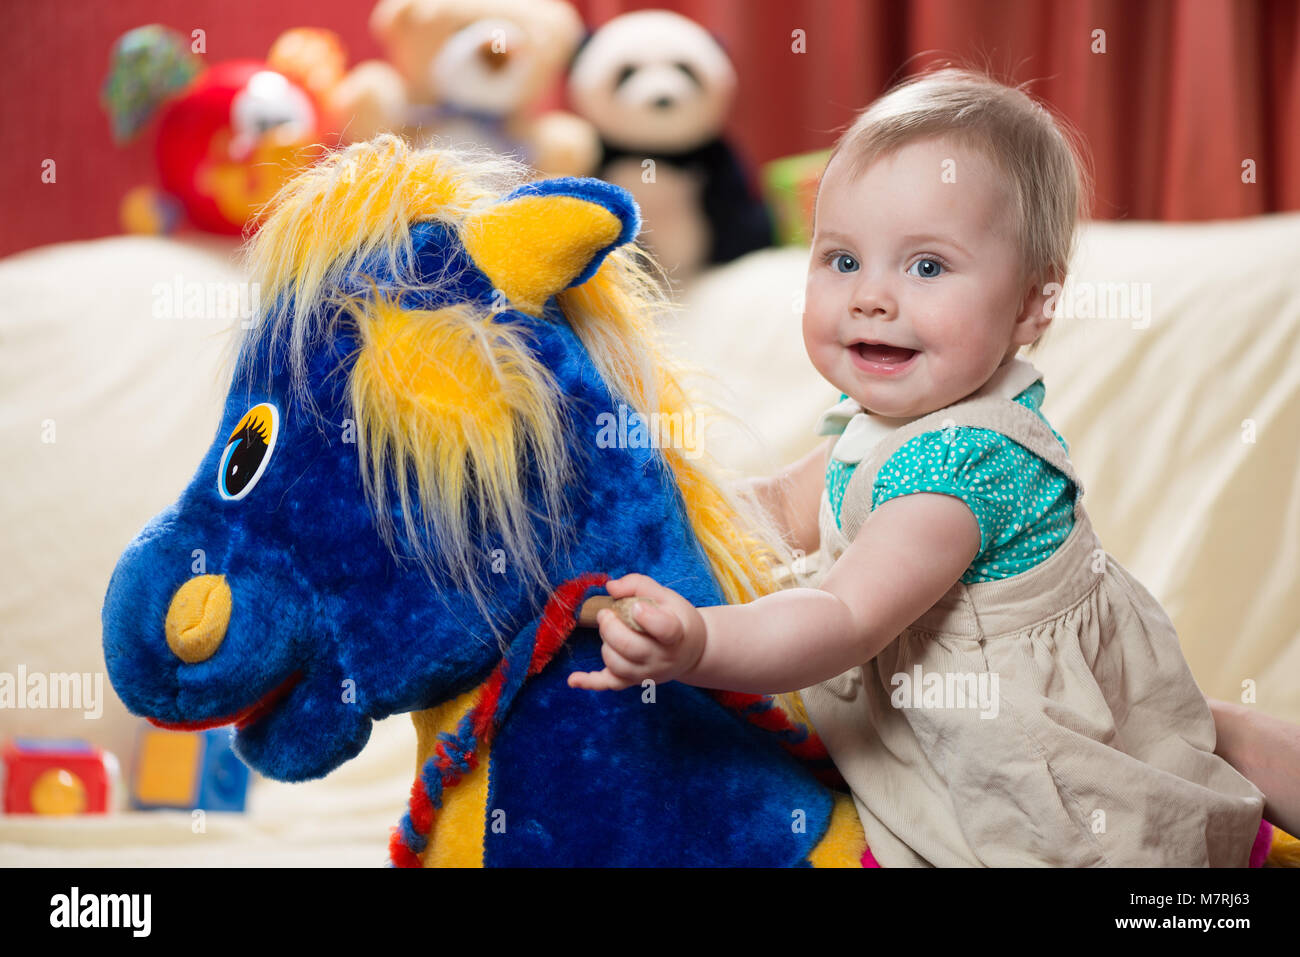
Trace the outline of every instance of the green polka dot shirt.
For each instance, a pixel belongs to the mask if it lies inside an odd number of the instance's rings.
[[[994,431],[969,426],[920,434],[905,444],[879,468],[872,493],[871,510],[896,497],[923,492],[949,494],[966,503],[978,521],[981,537],[980,552],[960,580],[967,584],[998,580],[1018,575],[1047,559],[1066,538],[1073,528],[1075,487],[1061,472],[1018,444]],[[838,527],[844,492],[857,464],[831,459],[826,474],[828,496]],[[1040,409],[1045,392],[1041,379],[1013,399],[1047,421]],[[1068,453],[1068,444],[1053,428],[1053,433]]]

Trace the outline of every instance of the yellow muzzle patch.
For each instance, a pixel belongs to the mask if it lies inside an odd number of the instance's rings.
[[[229,623],[232,606],[231,592],[223,575],[201,575],[190,579],[181,586],[172,598],[165,620],[165,635],[169,647],[182,661],[191,664],[206,660],[214,654],[224,638]]]

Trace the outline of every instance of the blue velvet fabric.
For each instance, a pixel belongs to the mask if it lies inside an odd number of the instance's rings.
[[[236,753],[256,770],[277,780],[300,781],[325,775],[363,749],[375,719],[437,705],[482,683],[501,656],[467,596],[394,559],[379,538],[362,487],[356,445],[346,441],[347,363],[358,343],[342,326],[310,353],[310,407],[292,393],[282,342],[241,357],[213,443],[179,500],[151,521],[120,557],[103,609],[104,646],[111,684],[131,711],[169,724],[230,717],[298,674],[288,697],[235,735]],[[640,691],[593,692],[566,687],[569,671],[601,668],[598,634],[581,628],[547,668],[523,688],[493,749],[489,807],[506,810],[507,832],[487,835],[486,863],[677,863],[792,864],[801,862],[827,825],[831,795],[761,731],[719,707],[705,691],[677,683],[659,687],[656,704],[642,704]],[[648,574],[698,605],[720,604],[722,595],[689,524],[670,470],[655,448],[598,448],[598,416],[619,406],[553,300],[539,319],[508,309],[496,318],[527,330],[531,346],[558,381],[576,477],[564,516],[547,516],[537,527],[552,584],[591,572]],[[167,646],[163,625],[172,596],[197,571],[226,576],[234,602],[225,640],[211,659],[184,664]],[[425,309],[463,300],[491,307],[493,290],[446,226],[428,221],[412,227],[414,248],[430,286],[404,304]],[[277,406],[281,426],[266,471],[245,498],[222,499],[216,475],[226,441],[246,410],[263,401]],[[544,599],[510,570],[493,572],[489,559],[496,542],[484,541],[475,575],[488,582],[513,636],[535,626]],[[597,181],[570,180],[524,188],[579,195],[608,207],[626,223],[620,243],[633,238],[637,208],[626,192]],[[366,289],[379,264],[357,263],[350,281]],[[553,526],[573,531],[571,548],[550,533]],[[589,277],[608,250],[603,250],[583,274]],[[206,568],[195,568],[195,550],[202,550]],[[802,811],[807,827],[791,826]]]

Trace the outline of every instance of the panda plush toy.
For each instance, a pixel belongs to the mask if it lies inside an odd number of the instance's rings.
[[[631,191],[640,206],[646,227],[643,239],[673,280],[687,280],[705,265],[723,263],[771,244],[772,228],[770,214],[749,183],[735,152],[721,136],[737,86],[735,69],[715,39],[697,23],[670,11],[650,10],[619,15],[597,30],[580,50],[570,72],[568,93],[573,108],[596,127],[604,148],[598,176]]]

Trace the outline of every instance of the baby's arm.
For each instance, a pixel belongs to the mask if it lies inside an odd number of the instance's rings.
[[[926,493],[899,497],[874,510],[818,588],[790,589],[741,606],[720,606],[701,610],[709,635],[700,661],[682,681],[703,686],[761,693],[800,690],[872,659],[950,589],[979,553],[980,531],[972,511],[956,497]]]
[[[819,545],[818,513],[822,491],[824,487],[829,447],[838,438],[833,436],[820,444],[801,459],[788,465],[771,477],[750,480],[745,484],[777,525],[782,537],[791,548],[802,550],[806,554],[815,551]]]
[[[1300,726],[1268,715],[1244,705],[1206,698],[1216,723],[1217,739],[1216,752],[1266,795],[1265,818],[1293,836],[1300,835]]]
[[[599,613],[604,671],[570,674],[569,685],[597,690],[626,688],[648,678],[656,681],[679,680],[698,686],[752,693],[778,693],[805,688],[870,660],[944,595],[967,569],[980,550],[980,531],[973,513],[960,499],[942,494],[920,493],[895,498],[874,510],[818,588],[798,588],[777,592],[746,604],[695,609],[679,595],[643,576],[633,575],[608,583],[611,596],[637,595],[655,599],[660,607],[640,606],[634,618],[649,634],[638,634],[606,610]]]

